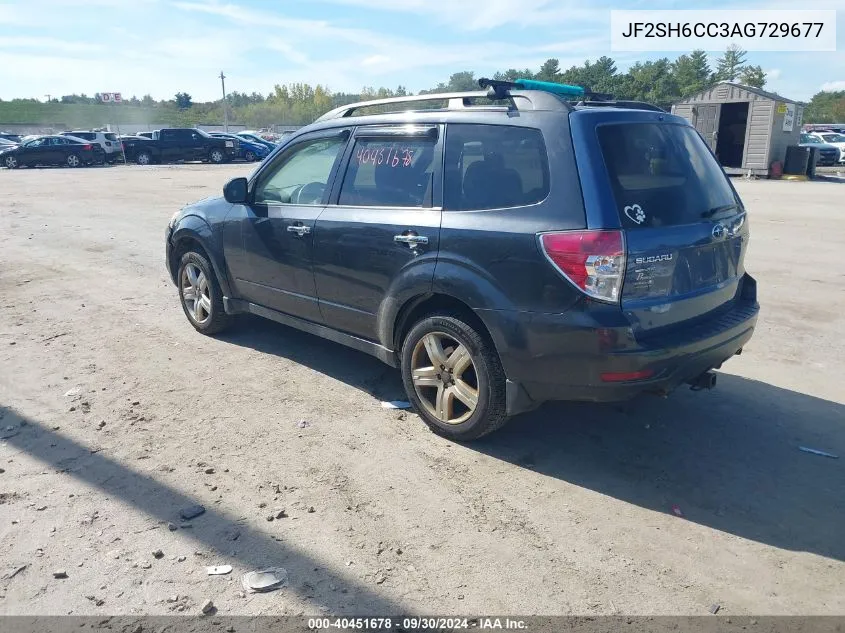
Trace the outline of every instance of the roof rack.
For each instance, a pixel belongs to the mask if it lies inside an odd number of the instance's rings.
[[[594,92],[585,87],[526,79],[519,79],[513,82],[482,78],[477,81],[484,91],[439,93],[388,98],[357,102],[336,108],[318,117],[317,122],[354,116],[360,111],[368,108],[439,101],[446,103],[446,107],[436,107],[397,109],[392,113],[409,111],[428,112],[463,110],[467,109],[572,111],[573,105],[633,108],[664,112],[661,108],[647,103],[634,101],[614,101],[613,95]],[[488,103],[477,105],[472,102],[483,99],[506,102],[505,106]],[[577,104],[571,103],[576,98],[580,99]],[[387,114],[382,111],[376,114]]]
[[[555,110],[570,111],[572,106],[547,92],[530,90],[524,91],[508,92],[506,96],[499,97],[487,91],[437,93],[363,101],[342,106],[328,112],[318,118],[316,122],[345,117],[356,116],[356,112],[364,109],[395,105],[420,103],[438,101],[447,103],[445,108],[417,108],[397,109],[393,112],[414,111],[429,112],[463,110],[471,109],[475,111],[482,109],[501,110]],[[473,102],[488,99],[492,101],[506,101],[506,104],[474,104]]]
[[[614,107],[636,109],[646,110],[660,112],[667,112],[658,106],[646,102],[626,100],[587,100],[576,103],[576,107],[580,106],[593,107]]]

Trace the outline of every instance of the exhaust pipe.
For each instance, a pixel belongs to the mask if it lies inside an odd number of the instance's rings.
[[[698,391],[706,389],[709,390],[714,388],[716,384],[717,376],[714,372],[708,371],[688,381],[687,384],[689,384],[692,391]]]

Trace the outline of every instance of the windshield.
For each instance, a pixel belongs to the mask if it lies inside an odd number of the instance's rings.
[[[725,175],[695,129],[682,125],[659,123],[626,123],[601,125],[597,129],[604,160],[623,226],[630,229],[667,226],[693,223],[724,213],[735,213],[738,201]]]
[[[200,135],[206,138],[212,138],[208,133],[203,130],[199,129],[195,129],[194,131],[198,133]]]
[[[823,134],[822,137],[825,141],[835,143],[841,143],[845,142],[845,135],[832,133],[830,134]]]
[[[801,142],[809,144],[824,144],[819,138],[813,136],[807,135],[801,135]]]

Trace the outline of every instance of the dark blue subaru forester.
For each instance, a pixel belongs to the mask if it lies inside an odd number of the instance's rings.
[[[712,370],[740,352],[753,333],[758,313],[755,282],[743,267],[750,232],[743,203],[704,142],[686,121],[647,104],[586,97],[575,103],[579,88],[525,81],[510,84],[482,80],[486,91],[398,98],[342,106],[290,137],[247,178],[234,179],[224,187],[224,197],[195,203],[174,214],[166,233],[167,265],[190,323],[202,334],[219,333],[236,313],[253,313],[364,351],[400,369],[410,402],[433,431],[455,440],[473,440],[502,426],[508,417],[550,400],[615,401],[646,392],[665,394],[681,384],[707,389],[716,383]]]

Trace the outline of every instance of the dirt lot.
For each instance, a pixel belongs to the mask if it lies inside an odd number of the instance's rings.
[[[245,318],[238,329],[217,339],[201,337],[188,325],[164,268],[164,227],[181,204],[218,193],[228,177],[248,173],[250,166],[0,170],[0,614],[195,613],[210,598],[222,614],[293,613],[704,614],[716,603],[724,614],[845,614],[845,343],[843,186],[835,183],[735,182],[751,211],[752,240],[747,266],[758,279],[763,310],[758,331],[743,355],[728,362],[713,393],[676,392],[668,399],[648,397],[620,406],[554,404],[516,419],[504,430],[473,446],[454,445],[431,434],[415,415],[383,410],[378,402],[403,396],[397,373],[367,356],[269,322]],[[290,585],[275,593],[244,595],[239,580],[244,571],[276,565],[288,569]],[[197,502],[208,510],[184,525],[178,511]],[[207,576],[205,565],[232,564],[229,576]],[[837,453],[839,460],[799,452],[802,445]]]

